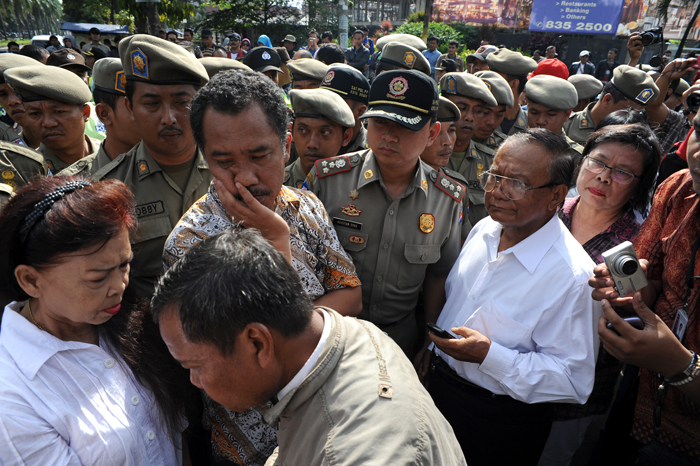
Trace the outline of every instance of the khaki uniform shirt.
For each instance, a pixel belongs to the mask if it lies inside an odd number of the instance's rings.
[[[184,191],[164,172],[160,166],[150,155],[141,141],[128,152],[111,161],[105,156],[96,158],[91,165],[90,174],[95,180],[116,179],[124,182],[135,196],[136,210],[139,223],[139,230],[133,245],[134,258],[131,263],[130,284],[134,285],[139,296],[150,297],[153,293],[155,282],[163,272],[162,258],[165,241],[182,216],[194,202],[206,194],[212,180],[212,176],[201,152],[197,150],[193,167]]]
[[[595,130],[596,126],[592,120],[590,112],[596,102],[592,102],[584,110],[572,114],[567,122],[566,121],[563,128],[567,135],[577,143],[583,146],[585,146],[587,139]]]
[[[98,151],[74,163],[68,167],[62,170],[58,174],[58,176],[73,176],[81,174],[88,176],[91,174],[93,165],[104,166],[111,162],[103,148],[103,143],[100,143]]]
[[[458,167],[455,166],[455,160],[451,158],[447,166],[448,169],[459,172],[467,181],[469,202],[469,207],[467,216],[470,224],[474,226],[482,219],[489,216],[484,204],[484,197],[485,193],[480,184],[479,177],[483,171],[488,170],[492,163],[496,153],[495,151],[481,144],[471,141],[464,158]]]
[[[41,154],[26,147],[10,142],[4,141],[0,141],[0,184],[4,184],[10,188],[12,193],[29,183],[32,177],[39,175],[43,176],[47,174],[47,167]]]
[[[480,142],[473,140],[489,148],[496,152],[497,152],[500,147],[505,140],[509,136],[496,129],[488,138]]]
[[[462,451],[452,429],[416,376],[412,365],[381,330],[368,322],[341,316],[328,308],[323,318],[329,320],[330,331],[308,375],[295,386],[264,414],[267,423],[276,427],[279,447],[265,465],[319,466],[332,464],[361,465],[467,466]]]
[[[1,210],[3,206],[7,203],[14,193],[14,192],[13,188],[8,185],[4,183],[0,183],[0,210]]]
[[[0,121],[0,140],[12,142],[24,145],[24,141],[22,139],[21,135],[11,126],[5,123]]]
[[[522,132],[528,129],[528,122],[527,113],[523,111],[522,107],[520,107],[519,112],[516,116],[514,123],[507,134],[507,135],[511,135],[520,132]],[[495,130],[502,134],[506,134],[502,130],[500,126]]]
[[[561,135],[560,136],[565,139],[571,148],[575,153],[574,155],[578,154],[576,161],[577,163],[580,158],[583,152],[584,147],[576,142],[567,135],[565,130],[562,129]]]
[[[308,186],[324,204],[336,230],[342,246],[352,257],[362,284],[363,308],[359,317],[368,320],[383,328],[407,353],[411,352],[417,333],[413,315],[426,273],[448,274],[460,251],[459,219],[462,199],[466,190],[460,183],[436,171],[420,160],[413,180],[403,194],[394,200],[389,197],[372,150],[364,151],[318,161],[308,177]]]
[[[301,166],[300,159],[297,159],[291,164],[285,167],[285,175],[283,183],[284,187],[285,186],[301,189],[304,182],[307,178],[307,173],[304,172]]]
[[[37,151],[42,154],[48,167],[52,174],[56,175],[63,170],[69,167],[70,165],[64,162],[48,148],[42,143],[41,143]],[[84,136],[88,143],[89,147],[87,157],[94,154],[98,151],[101,142],[86,135]]]
[[[349,143],[347,147],[342,147],[338,154],[339,155],[360,151],[368,149],[367,136],[367,131],[360,121],[360,131],[354,140]]]

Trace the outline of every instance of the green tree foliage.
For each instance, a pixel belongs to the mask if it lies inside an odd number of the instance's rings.
[[[0,0],[0,29],[4,34],[10,31],[15,32],[19,32],[27,36],[43,33],[56,32],[60,29],[60,25],[57,21],[61,16],[62,8],[61,3],[57,0]]]
[[[461,35],[453,28],[448,25],[443,23],[431,22],[428,31],[428,37],[433,36],[437,37],[440,41],[438,49],[441,53],[446,53],[449,40],[459,40],[461,48],[464,44]],[[418,23],[405,23],[395,30],[396,33],[411,34],[421,38],[423,30],[423,22]]]
[[[204,24],[209,27],[221,30],[251,28],[284,22],[295,24],[299,19],[302,13],[296,8],[291,6],[289,1],[285,0],[215,0],[210,4],[220,7],[219,12],[214,12]]]

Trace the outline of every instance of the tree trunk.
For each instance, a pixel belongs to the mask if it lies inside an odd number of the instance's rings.
[[[427,44],[428,33],[430,21],[431,21],[433,1],[431,0],[426,0],[424,15],[423,29],[422,38]]]
[[[677,50],[675,58],[680,58],[684,47],[691,29],[695,23],[698,16],[700,12],[700,2],[698,2],[698,5],[693,16],[686,29]]]

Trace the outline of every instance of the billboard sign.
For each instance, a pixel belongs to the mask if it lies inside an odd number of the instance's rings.
[[[530,17],[529,31],[566,33],[573,34],[595,34],[614,35],[617,31],[625,0],[534,0]]]

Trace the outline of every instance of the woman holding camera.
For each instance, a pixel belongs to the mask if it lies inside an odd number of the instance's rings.
[[[646,125],[632,124],[606,127],[597,131],[588,139],[579,165],[576,186],[580,196],[566,199],[560,214],[560,218],[596,264],[603,262],[602,253],[625,241],[633,241],[640,229],[633,210],[644,210],[651,199],[654,181],[661,158],[661,152],[655,135]],[[567,464],[578,448],[589,425],[598,418],[604,416],[611,402],[621,363],[601,347],[597,360],[594,388],[586,404],[582,405],[565,404],[558,405],[555,411],[555,421],[540,464]]]
[[[183,460],[181,435],[186,425],[184,408],[190,392],[187,373],[172,360],[147,310],[123,296],[129,280],[129,263],[132,258],[130,239],[137,227],[133,196],[123,183],[114,180],[92,183],[77,177],[39,178],[21,189],[4,207],[0,215],[0,283],[14,301],[5,307],[0,328],[0,454],[3,464],[38,464],[181,465]]]

